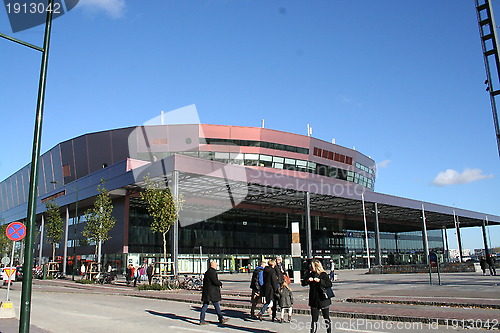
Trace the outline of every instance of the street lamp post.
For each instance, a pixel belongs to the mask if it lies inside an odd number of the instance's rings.
[[[34,258],[33,250],[34,236],[34,228],[36,221],[37,187],[38,179],[38,169],[40,154],[43,113],[46,87],[46,80],[48,64],[48,59],[53,12],[52,10],[47,10],[43,47],[41,48],[0,33],[0,37],[7,39],[42,52],[42,58],[41,62],[35,121],[30,176],[30,182],[28,194],[27,228],[26,232],[25,251],[25,258],[23,268],[24,272],[31,272]],[[23,278],[20,307],[20,316],[19,333],[28,333],[30,326],[31,299],[32,289],[32,274],[26,274]],[[55,0],[48,0],[48,8],[52,8]]]

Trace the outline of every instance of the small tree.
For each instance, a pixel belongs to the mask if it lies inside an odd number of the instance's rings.
[[[51,200],[45,203],[46,209],[45,217],[46,221],[45,228],[48,241],[52,246],[52,261],[55,261],[56,244],[58,244],[61,242],[64,231],[63,230],[64,222],[61,216],[60,211],[60,206]]]
[[[149,175],[144,178],[146,185],[144,191],[140,192],[141,199],[145,201],[147,205],[148,214],[152,217],[151,230],[154,232],[161,233],[163,242],[163,259],[166,263],[167,251],[167,247],[166,236],[172,225],[177,221],[179,212],[182,208],[183,199],[179,197],[177,200],[174,199],[168,186],[164,187],[162,182],[150,180]]]
[[[0,225],[0,257],[7,256],[9,255],[9,249],[12,245],[12,241],[7,237],[6,232],[6,231],[8,224],[3,224],[5,225]]]
[[[99,269],[100,271],[101,255],[101,246],[106,240],[110,239],[109,232],[115,225],[116,219],[112,216],[113,208],[112,202],[108,191],[104,187],[105,180],[101,178],[101,183],[97,187],[99,194],[96,198],[93,208],[89,209],[85,212],[86,224],[82,233],[82,234],[87,241],[95,244],[95,252]]]

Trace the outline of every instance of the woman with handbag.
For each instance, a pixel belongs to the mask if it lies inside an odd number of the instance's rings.
[[[324,319],[324,323],[328,333],[331,333],[331,322],[329,316],[329,307],[331,304],[330,296],[332,298],[331,289],[332,284],[328,275],[325,271],[320,261],[316,259],[311,262],[310,271],[306,273],[302,282],[303,286],[310,285],[309,298],[309,305],[311,308],[312,323],[311,324],[311,333],[316,333],[318,330],[318,322],[320,311]]]

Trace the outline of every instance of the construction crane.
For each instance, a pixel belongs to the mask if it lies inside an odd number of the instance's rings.
[[[476,10],[478,22],[485,65],[486,75],[486,79],[485,83],[487,86],[486,90],[489,92],[491,105],[492,109],[498,150],[500,157],[500,129],[499,125],[496,100],[500,92],[500,72],[499,47],[495,21],[493,13],[493,8],[490,0],[475,0]]]

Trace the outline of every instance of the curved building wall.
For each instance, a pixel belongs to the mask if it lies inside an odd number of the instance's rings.
[[[191,125],[164,125],[123,128],[87,134],[62,142],[42,155],[40,159],[38,187],[38,195],[43,196],[63,185],[129,158],[153,161],[176,153],[233,164],[238,164],[301,177],[305,173],[334,178],[350,182],[355,182],[373,191],[375,180],[375,162],[357,151],[311,137],[264,128],[220,125],[195,124]],[[29,183],[30,163],[0,183],[0,212],[8,210],[27,202]]]

